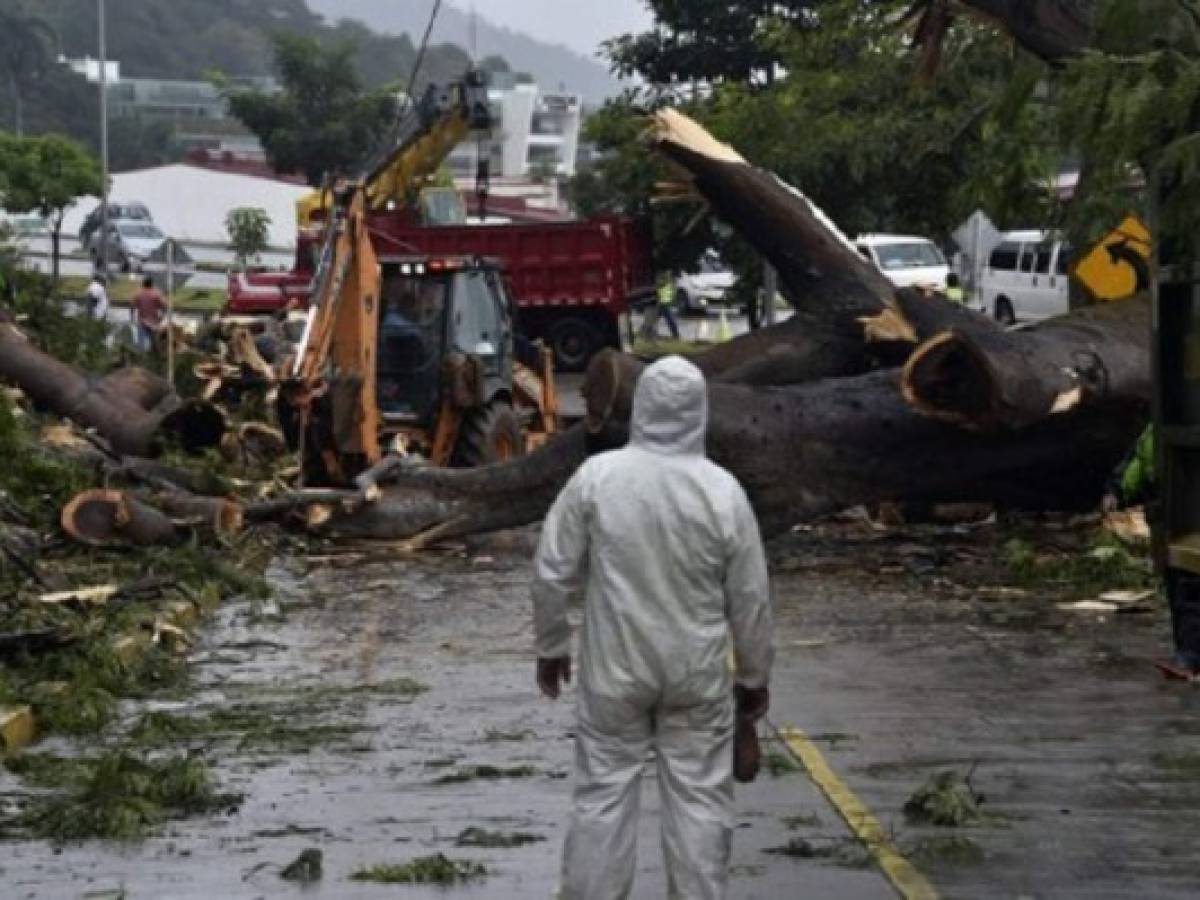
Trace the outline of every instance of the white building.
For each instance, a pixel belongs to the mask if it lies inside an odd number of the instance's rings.
[[[508,179],[547,176],[570,176],[574,174],[582,115],[580,95],[564,93],[542,93],[534,83],[515,83],[510,73],[493,74],[489,94],[494,122],[491,138],[481,150],[489,155],[491,177]],[[481,149],[476,140],[470,139],[457,146],[446,163],[457,178],[474,178]]]
[[[294,248],[297,228],[295,206],[297,199],[311,191],[308,187],[265,178],[222,172],[184,164],[175,164],[117,174],[112,177],[111,201],[143,202],[163,232],[185,244],[217,246],[227,245],[229,240],[224,219],[230,210],[240,207],[255,207],[265,209],[270,218],[269,243],[272,248],[283,250]],[[67,235],[76,235],[86,215],[99,204],[96,198],[83,198],[66,214],[63,231]]]

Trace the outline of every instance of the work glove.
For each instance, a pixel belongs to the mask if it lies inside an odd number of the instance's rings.
[[[741,783],[749,783],[755,781],[761,765],[761,749],[757,734],[756,721],[765,715],[769,707],[769,688],[754,689],[735,684],[734,691],[736,712],[733,760],[733,772],[735,780]]]
[[[753,722],[763,717],[768,712],[770,696],[768,688],[748,688],[741,685],[735,685],[734,691],[737,717],[740,721],[744,719]]]
[[[555,658],[538,658],[537,663],[536,676],[537,684],[544,695],[552,699],[557,699],[560,694],[562,685],[571,682],[571,661],[569,655]]]

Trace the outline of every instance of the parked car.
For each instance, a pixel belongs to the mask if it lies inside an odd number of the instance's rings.
[[[677,278],[675,288],[676,307],[682,312],[702,314],[706,312],[710,304],[721,303],[736,281],[736,276],[724,263],[715,251],[709,250],[700,258],[698,270],[693,273],[685,273]]]
[[[144,262],[162,246],[167,236],[152,222],[138,219],[109,221],[108,230],[108,263],[117,265],[122,271],[140,271]],[[99,267],[101,252],[99,230],[84,244],[84,248],[95,264]]]
[[[148,222],[153,221],[150,211],[145,204],[135,201],[110,201],[108,205],[108,219],[110,223],[120,220],[134,220]],[[84,219],[79,231],[79,238],[81,245],[87,245],[101,225],[102,214],[102,206],[98,204]]]
[[[48,238],[50,233],[49,224],[46,218],[36,214],[21,214],[6,217],[3,224],[8,228],[8,237],[12,243],[23,251],[31,249],[31,242]]]
[[[1001,242],[993,249],[980,277],[980,283],[971,306],[1006,325],[1027,321],[1035,321],[1067,313],[1069,309],[1069,273],[1072,253],[1070,246],[1053,233],[1039,230],[1005,232]]]
[[[930,240],[917,236],[886,234],[868,234],[857,237],[854,244],[863,256],[875,263],[889,281],[897,287],[907,287],[920,286],[942,291],[947,288],[950,269],[946,260],[940,249]]]

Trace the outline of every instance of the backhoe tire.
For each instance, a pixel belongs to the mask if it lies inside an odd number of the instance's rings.
[[[525,453],[525,439],[519,417],[507,402],[498,400],[477,411],[467,414],[461,426],[453,462],[458,467],[475,467],[500,462]]]

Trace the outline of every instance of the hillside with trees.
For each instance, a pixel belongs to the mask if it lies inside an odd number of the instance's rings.
[[[328,25],[301,0],[122,0],[108,3],[108,58],[119,61],[123,76],[200,80],[220,74],[232,78],[271,75],[274,71],[274,37],[280,34],[301,35],[329,48],[347,45],[351,63],[366,91],[406,85],[416,59],[416,47],[408,35],[379,35],[357,21]],[[57,130],[98,149],[98,91],[57,61],[60,55],[73,58],[98,55],[96,0],[8,0],[0,9],[0,128],[36,134]],[[179,156],[163,123],[126,118],[111,121],[110,153],[114,169],[153,164]],[[458,75],[469,65],[470,56],[458,46],[439,44],[428,48],[417,85]]]

